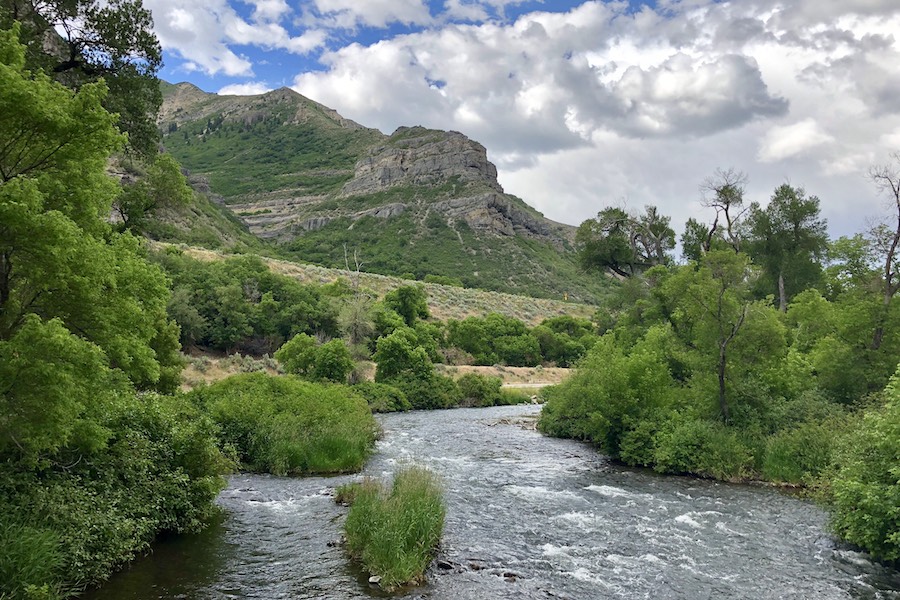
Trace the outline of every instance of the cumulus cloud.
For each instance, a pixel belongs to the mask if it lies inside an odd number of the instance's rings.
[[[246,82],[227,85],[218,90],[217,94],[222,95],[229,95],[242,96],[263,94],[273,89],[269,86],[260,82]]]
[[[429,8],[424,0],[312,0],[316,11],[323,18],[333,27],[352,29],[361,25],[366,26],[383,28],[392,23],[401,23],[409,25],[420,25],[429,23],[432,19]]]
[[[834,138],[823,131],[820,125],[810,117],[794,124],[773,127],[763,137],[758,154],[759,160],[763,162],[772,162],[779,161],[794,157],[819,146],[833,142]]]
[[[152,11],[156,33],[164,49],[185,58],[184,67],[188,70],[202,71],[211,75],[242,76],[251,75],[253,66],[248,57],[234,53],[229,44],[256,46],[268,49],[279,49],[298,54],[305,54],[322,46],[327,38],[323,32],[315,30],[306,31],[300,35],[291,35],[286,28],[275,21],[285,15],[289,9],[282,0],[262,0],[252,3],[255,7],[253,22],[244,19],[230,6],[227,0],[210,0],[206,2],[186,2],[182,0],[145,0],[144,5]]]

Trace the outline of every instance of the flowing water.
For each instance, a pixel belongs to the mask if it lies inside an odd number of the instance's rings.
[[[387,479],[399,465],[415,462],[441,473],[446,489],[447,521],[438,564],[430,569],[426,586],[403,591],[407,598],[452,600],[561,598],[575,600],[614,598],[709,599],[732,598],[824,599],[900,598],[900,573],[874,564],[863,554],[841,547],[826,531],[826,515],[812,504],[769,489],[666,476],[614,466],[589,446],[572,441],[547,438],[520,425],[521,419],[535,416],[540,407],[520,406],[382,415],[384,436],[363,474]],[[221,520],[202,534],[177,538],[157,544],[153,553],[87,596],[88,600],[372,598],[385,595],[368,585],[366,576],[349,565],[338,542],[345,510],[330,497],[334,487],[360,476],[294,479],[260,475],[236,475],[218,501],[225,511]]]

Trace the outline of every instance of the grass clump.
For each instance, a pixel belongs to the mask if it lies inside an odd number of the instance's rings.
[[[368,456],[377,434],[377,426],[365,400],[346,386],[308,382],[292,376],[277,377],[259,373],[237,375],[192,393],[195,398],[221,427],[223,444],[234,448],[243,464],[250,469],[280,475],[358,471]]]
[[[442,488],[436,475],[427,469],[420,467],[408,467],[396,473],[390,489],[377,481],[370,479],[339,489],[336,497],[339,501],[349,502],[351,506],[345,525],[347,548],[352,557],[360,561],[368,572],[380,578],[380,586],[389,590],[403,585],[422,583],[426,569],[433,557],[442,534],[446,509],[442,497]]]

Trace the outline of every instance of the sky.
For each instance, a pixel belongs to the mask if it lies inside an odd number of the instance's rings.
[[[679,232],[688,216],[711,222],[710,209],[703,207],[701,185],[718,170],[732,168],[747,174],[746,199],[766,204],[777,186],[787,183],[818,197],[833,237],[861,232],[892,209],[867,177],[870,167],[893,162],[891,153],[900,151],[900,9],[899,0],[705,0],[605,1],[543,0],[143,0],[152,13],[166,63],[159,76],[171,82],[189,81],[206,91],[224,94],[254,94],[287,86],[361,124],[390,134],[398,127],[416,125],[461,132],[483,144],[498,168],[501,185],[551,218],[575,226],[609,205],[636,211],[655,204]]]

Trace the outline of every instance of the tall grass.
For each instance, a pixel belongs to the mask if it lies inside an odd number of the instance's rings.
[[[221,440],[236,449],[240,459],[248,468],[280,475],[314,473],[333,473],[359,470],[368,456],[377,433],[377,426],[365,400],[346,386],[307,382],[291,376],[276,377],[258,373],[233,376],[208,387],[191,392],[196,401],[203,405],[222,430]]]
[[[351,506],[345,525],[347,548],[351,555],[360,561],[371,574],[380,577],[380,586],[389,590],[403,585],[420,583],[439,543],[444,525],[445,511],[441,486],[436,475],[423,467],[410,467],[397,472],[389,490],[379,482],[369,479],[339,490],[338,498],[350,501]]]

